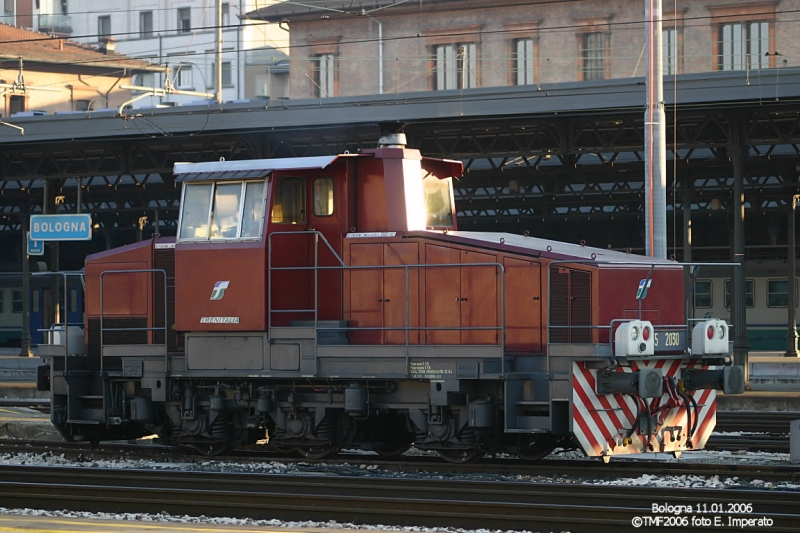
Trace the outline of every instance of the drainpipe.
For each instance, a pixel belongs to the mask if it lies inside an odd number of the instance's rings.
[[[378,24],[379,59],[379,94],[383,94],[384,90],[383,79],[383,46],[382,29],[382,25],[380,21],[374,17],[366,13],[366,11],[362,9],[361,15],[365,16],[374,21]]]
[[[243,38],[242,40],[242,34],[243,30],[240,18],[236,31],[236,40],[237,44],[236,49],[236,56],[237,60],[236,64],[237,72],[237,99],[241,99],[244,97],[243,86],[245,82],[244,77],[244,67],[241,60]],[[243,0],[239,0],[239,13],[242,14],[243,4]]]

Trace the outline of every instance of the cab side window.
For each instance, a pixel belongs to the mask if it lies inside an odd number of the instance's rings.
[[[313,204],[315,216],[331,216],[334,212],[334,180],[330,177],[323,177],[314,179],[313,186]]]
[[[279,224],[304,224],[306,220],[305,207],[305,179],[301,178],[287,177],[280,177],[275,179],[274,190],[274,202],[271,217],[271,222]]]

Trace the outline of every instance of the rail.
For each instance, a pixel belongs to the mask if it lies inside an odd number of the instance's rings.
[[[315,334],[315,346],[317,342],[316,331],[403,331],[405,335],[405,346],[411,346],[410,332],[437,331],[497,331],[497,342],[487,345],[500,346],[504,353],[505,342],[504,333],[505,329],[505,291],[504,266],[499,263],[462,263],[379,265],[361,265],[357,266],[347,265],[321,233],[315,230],[289,232],[274,232],[269,235],[268,260],[268,284],[269,288],[268,311],[268,328],[272,330],[272,315],[279,313],[306,313],[313,314]],[[492,268],[499,273],[499,292],[498,296],[499,324],[495,326],[412,326],[410,322],[411,292],[410,273],[412,269],[423,270],[437,268],[463,268]],[[346,272],[373,270],[403,270],[405,281],[405,323],[401,326],[364,327],[339,326],[335,327],[319,327],[319,272],[326,270],[340,270]],[[272,273],[276,271],[301,271],[304,270],[314,270],[314,307],[310,309],[273,309]],[[314,235],[314,264],[279,267],[273,266],[273,237],[282,235],[293,236]],[[319,243],[320,237],[339,265],[319,265]],[[421,341],[420,345],[428,345]]]

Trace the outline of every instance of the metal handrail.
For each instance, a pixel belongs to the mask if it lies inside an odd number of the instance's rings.
[[[501,333],[505,332],[505,293],[504,266],[499,263],[456,263],[434,264],[384,265],[368,265],[358,266],[346,265],[322,234],[315,230],[291,232],[274,232],[270,234],[268,269],[269,298],[268,307],[268,328],[272,328],[272,313],[314,313],[315,342],[316,346],[316,331],[405,331],[405,347],[410,346],[410,331],[478,331],[493,330]],[[453,268],[455,267],[492,267],[500,272],[500,287],[499,294],[500,324],[495,326],[410,326],[410,284],[409,273],[410,269],[444,268]],[[334,270],[349,271],[383,269],[403,269],[405,273],[405,304],[406,318],[404,326],[370,327],[319,327],[318,314],[319,303],[318,286],[319,270]],[[271,240],[273,235],[309,235],[312,234],[319,235],[340,265],[322,266],[318,264],[318,247],[319,241],[315,239],[315,265],[280,267],[272,267],[272,245]],[[302,270],[315,270],[315,284],[314,309],[272,309],[272,271],[299,271]],[[496,345],[501,346],[504,352],[505,341],[504,334],[498,334]]]
[[[48,277],[57,276],[63,278],[64,296],[63,306],[64,318],[63,327],[64,325],[64,372],[68,372],[69,356],[69,325],[78,325],[83,326],[83,322],[77,323],[70,323],[68,319],[69,311],[69,288],[68,281],[70,277],[78,277],[81,281],[81,285],[84,290],[84,303],[85,301],[85,294],[84,273],[82,272],[58,271],[60,272],[31,272],[30,275],[35,277],[44,276]],[[61,287],[57,283],[57,288]],[[41,330],[45,332],[50,330]]]
[[[131,270],[108,270],[100,273],[100,369],[102,373],[104,369],[104,359],[102,355],[104,346],[104,331],[157,331],[164,329],[164,351],[165,373],[169,368],[168,337],[169,333],[168,294],[167,272],[163,269],[135,269]],[[142,328],[109,328],[107,330],[103,327],[104,307],[103,281],[104,276],[112,274],[140,274],[152,273],[160,273],[164,279],[164,324],[163,328],[157,326]],[[152,344],[157,346],[162,344],[153,342]]]
[[[627,266],[643,268],[650,268],[648,279],[656,267],[671,268],[679,267],[685,271],[685,267],[700,266],[740,267],[740,263],[666,263],[662,261],[654,261],[650,262],[644,261],[639,262],[629,261],[605,261],[594,258],[583,260],[556,260],[549,262],[547,270],[547,300],[548,306],[552,304],[550,296],[552,267],[572,264],[602,266]],[[547,312],[546,345],[550,346],[550,329],[589,329],[612,330],[614,323],[625,321],[621,319],[613,319],[609,325],[554,325],[550,323],[551,314]],[[687,316],[687,323],[673,326],[665,325],[653,326],[657,329],[665,329],[671,327],[684,327],[687,332],[687,344],[690,330],[689,324],[698,319],[691,319]],[[613,354],[613,337],[609,334],[609,346]],[[550,367],[550,358],[548,350],[546,367],[548,372]],[[642,316],[641,300],[639,300],[639,320]]]

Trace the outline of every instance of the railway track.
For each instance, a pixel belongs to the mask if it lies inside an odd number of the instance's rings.
[[[790,411],[773,412],[757,411],[718,411],[715,431],[720,432],[744,432],[778,434],[788,434],[790,430],[790,421],[800,419],[800,412]]]
[[[798,493],[778,491],[724,490],[627,487],[603,485],[525,483],[318,476],[288,476],[194,472],[165,472],[48,467],[44,468],[0,466],[0,485],[5,506],[43,509],[116,513],[127,512],[184,514],[262,519],[334,521],[347,523],[434,527],[492,528],[535,531],[568,529],[573,532],[618,532],[629,528],[637,516],[647,526],[646,519],[686,520],[679,530],[693,532],[708,531],[708,525],[691,524],[692,517],[720,518],[720,525],[714,531],[742,531],[741,525],[729,525],[728,517],[772,520],[770,531],[800,531],[800,510]],[[653,511],[653,505],[705,506],[706,513]]]
[[[252,449],[241,449],[223,457],[216,458],[222,463],[268,464],[277,460],[300,471],[336,472],[346,475],[362,474],[376,468],[389,473],[451,475],[468,475],[482,477],[503,476],[554,477],[574,480],[632,478],[648,475],[674,476],[737,477],[744,480],[756,478],[773,482],[800,481],[800,467],[742,464],[701,463],[696,461],[672,462],[623,458],[612,460],[608,465],[599,460],[551,458],[534,464],[511,458],[489,458],[475,464],[450,464],[434,456],[405,456],[396,460],[385,459],[378,456],[344,452],[333,458],[322,460],[287,457]],[[8,440],[0,440],[0,452],[17,453],[49,454],[83,462],[101,460],[131,459],[149,459],[165,462],[207,462],[210,457],[182,454],[177,449],[162,446],[127,443],[110,443],[94,450],[85,443],[62,443]]]

